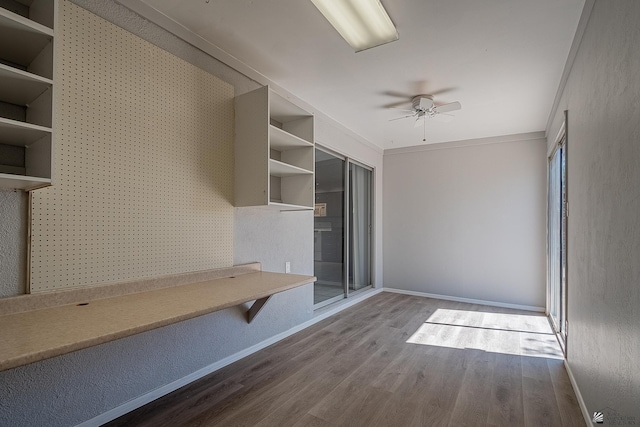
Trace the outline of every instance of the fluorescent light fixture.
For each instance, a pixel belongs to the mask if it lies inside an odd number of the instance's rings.
[[[387,43],[398,40],[399,36],[395,27],[379,0],[311,0],[314,4],[347,42],[357,52]]]

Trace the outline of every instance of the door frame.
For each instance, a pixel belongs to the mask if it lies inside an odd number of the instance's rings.
[[[568,328],[568,279],[569,275],[568,266],[568,250],[569,198],[568,171],[569,167],[568,156],[568,111],[565,110],[563,122],[556,137],[553,148],[548,157],[548,177],[547,234],[547,275],[548,279],[547,288],[547,316],[565,356],[567,358]],[[561,151],[560,168],[561,166],[560,179],[561,188],[560,195],[561,199],[560,206],[560,257],[559,262],[560,270],[559,284],[560,300],[559,307],[558,324],[553,320],[550,310],[552,297],[551,282],[551,266],[550,229],[549,219],[551,215],[550,197],[551,193],[551,160]],[[564,174],[561,170],[564,162]]]
[[[313,305],[313,309],[316,310],[339,301],[349,298],[351,295],[355,295],[373,288],[374,284],[374,244],[375,233],[374,220],[375,216],[374,212],[375,202],[375,168],[336,151],[316,143],[315,148],[337,158],[344,160],[344,188],[343,211],[343,256],[344,260],[343,265],[343,294],[325,300]],[[349,210],[351,205],[349,188],[350,184],[349,169],[351,164],[368,169],[371,173],[370,218],[370,245],[369,256],[370,284],[355,291],[349,291],[349,266],[350,258],[349,237],[350,233],[349,216]]]
[[[349,176],[350,165],[355,165],[371,172],[371,182],[369,200],[369,260],[368,266],[369,268],[369,284],[359,289],[353,291],[349,289],[349,263],[351,256],[349,249],[349,239],[345,239],[347,248],[347,261],[345,264],[345,280],[347,297],[369,289],[373,288],[374,282],[373,272],[374,272],[373,264],[374,232],[374,208],[375,204],[374,197],[375,193],[374,189],[375,177],[375,172],[374,168],[353,159],[347,157],[346,167],[347,177],[347,191],[351,185],[351,180]],[[351,199],[349,193],[349,198],[345,204],[345,213],[347,220],[349,220],[349,210],[351,207]],[[347,237],[351,233],[349,222],[347,221]]]

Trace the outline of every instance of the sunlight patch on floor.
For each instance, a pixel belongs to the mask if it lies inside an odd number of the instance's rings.
[[[406,342],[412,344],[435,346],[462,349],[474,349],[505,354],[558,359],[562,359],[562,352],[546,318],[542,315],[528,315],[443,309],[437,309],[416,331]]]

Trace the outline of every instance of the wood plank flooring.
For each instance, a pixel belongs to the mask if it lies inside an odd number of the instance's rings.
[[[111,426],[319,426],[581,426],[585,424],[563,364],[560,349],[546,319],[542,314],[387,293],[381,293],[283,340],[107,424]]]

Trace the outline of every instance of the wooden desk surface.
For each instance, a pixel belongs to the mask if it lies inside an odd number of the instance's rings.
[[[264,272],[253,272],[235,276],[143,292],[90,301],[85,305],[73,304],[0,316],[0,371],[9,369],[135,334],[265,297],[316,281],[314,276]]]

